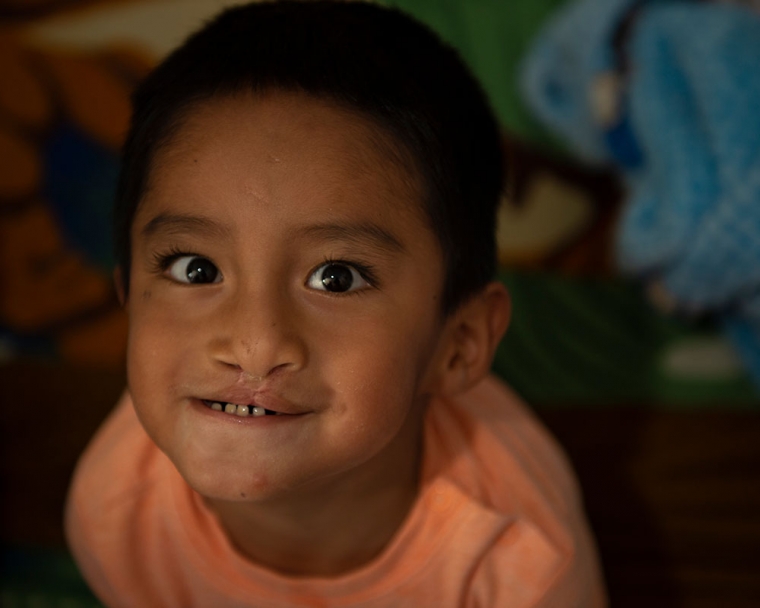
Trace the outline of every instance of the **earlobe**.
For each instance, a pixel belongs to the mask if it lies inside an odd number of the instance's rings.
[[[452,316],[449,329],[448,354],[443,362],[441,393],[448,395],[454,395],[465,391],[475,385],[488,374],[496,349],[508,326],[511,314],[511,306],[509,294],[502,283],[495,281],[490,283],[480,292],[468,300]]]

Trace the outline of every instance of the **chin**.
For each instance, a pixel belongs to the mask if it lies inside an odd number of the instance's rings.
[[[185,471],[178,467],[180,473],[191,488],[205,498],[214,500],[227,501],[246,501],[259,502],[274,498],[282,492],[282,488],[272,483],[271,479],[266,474],[247,472],[233,472],[229,471],[221,473],[215,468]]]

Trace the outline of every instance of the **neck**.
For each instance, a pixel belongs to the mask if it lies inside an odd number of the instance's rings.
[[[254,562],[284,574],[299,576],[335,576],[360,567],[379,555],[403,523],[417,496],[421,451],[421,423],[411,437],[398,436],[386,450],[369,461],[362,468],[287,494],[276,499],[257,503],[208,500],[236,548]],[[411,460],[409,449],[398,449],[397,443],[409,445],[409,439],[414,439]]]

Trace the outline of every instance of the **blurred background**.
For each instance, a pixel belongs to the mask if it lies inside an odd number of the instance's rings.
[[[514,299],[514,322],[500,348],[493,368],[525,397],[565,447],[576,468],[599,545],[613,606],[760,606],[760,69],[760,2],[710,2],[655,0],[386,0],[423,20],[459,49],[484,86],[501,121],[510,178],[498,217],[501,275]],[[124,387],[125,318],[113,291],[110,218],[121,144],[129,120],[129,93],[156,62],[229,1],[219,0],[0,0],[0,335],[0,606],[97,606],[64,548],[61,514],[67,484],[79,454]]]

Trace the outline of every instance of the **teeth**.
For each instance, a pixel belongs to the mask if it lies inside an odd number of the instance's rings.
[[[213,410],[218,411],[237,416],[242,417],[252,416],[256,417],[263,416],[270,414],[275,414],[275,412],[268,412],[265,408],[257,406],[240,405],[231,403],[213,402],[206,401],[207,405]]]

